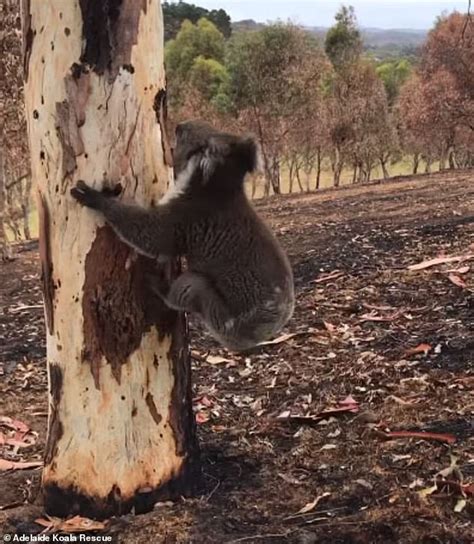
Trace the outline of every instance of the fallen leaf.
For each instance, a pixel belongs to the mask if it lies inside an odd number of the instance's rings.
[[[210,417],[209,413],[202,411],[195,413],[195,419],[197,424],[201,424],[205,423],[209,421]]]
[[[432,494],[438,489],[436,484],[432,485],[434,486],[428,487],[423,489],[418,492],[419,496],[423,499]]]
[[[463,267],[452,269],[450,269],[443,272],[445,273],[449,273],[462,274],[460,275],[466,274],[470,271],[470,267],[468,266],[463,266]]]
[[[217,356],[209,355],[205,358],[205,362],[210,364],[213,365],[218,365],[228,363],[234,363],[235,365],[235,361],[231,359],[225,358],[221,356]]]
[[[43,461],[23,462],[19,462],[9,461],[4,459],[0,459],[0,471],[17,470],[21,470],[33,468],[37,468],[43,466]]]
[[[461,498],[461,499],[458,500],[454,508],[454,512],[458,513],[462,512],[465,507],[467,503],[466,499]]]
[[[395,462],[396,462],[413,458],[412,457],[412,456],[408,454],[393,454],[392,456],[392,460]]]
[[[241,378],[245,378],[250,376],[252,374],[253,370],[252,368],[248,367],[244,369],[238,372],[238,373]]]
[[[407,349],[405,352],[405,356],[410,356],[422,353],[426,356],[430,350],[431,352],[432,346],[426,343],[422,343],[417,346],[412,348]]]
[[[413,489],[420,486],[424,484],[424,480],[420,478],[416,478],[413,482],[410,483],[408,487],[409,489]]]
[[[325,282],[336,279],[344,275],[344,273],[340,271],[336,270],[332,272],[327,274],[323,274],[316,279],[311,282],[317,284]]]
[[[391,306],[379,306],[366,303],[362,303],[362,306],[367,309],[371,310],[382,311],[392,311],[397,309]]]
[[[201,353],[196,350],[191,350],[190,354],[192,359],[202,362],[205,362],[206,358],[206,356],[201,354]]]
[[[16,420],[7,416],[0,416],[0,425],[3,425],[13,430],[17,431],[21,433],[26,434],[30,431],[30,427],[20,420]]]
[[[102,522],[79,516],[75,516],[72,518],[66,520],[52,516],[47,516],[44,518],[38,518],[34,522],[46,528],[48,532],[63,532],[68,533],[83,532],[98,531],[103,530],[107,527],[107,522]]]
[[[321,495],[315,498],[314,501],[308,503],[297,512],[296,514],[305,514],[310,512],[314,510],[321,500],[331,495],[330,494],[329,492],[326,492]]]
[[[339,402],[339,405],[344,406],[350,407],[352,408],[356,407],[358,410],[358,404],[356,400],[350,395],[348,395],[345,399]]]
[[[373,312],[369,314],[364,314],[358,319],[363,322],[369,321],[372,322],[389,322],[393,321],[402,315],[402,311],[400,310],[393,312],[394,313],[385,316],[377,315]]]
[[[284,480],[286,482],[293,485],[301,485],[304,483],[303,482],[292,476],[282,473],[278,473],[278,476]]]
[[[436,477],[441,476],[442,478],[446,478],[458,470],[457,463],[458,459],[454,456],[450,454],[450,465],[446,468],[442,470],[441,470],[434,476]]]
[[[456,436],[449,434],[436,433],[419,431],[382,431],[378,430],[378,434],[382,437],[387,439],[410,438],[414,438],[426,440],[432,440],[452,444],[456,442]]]
[[[22,440],[17,440],[16,438],[12,437],[5,436],[4,434],[0,432],[0,445],[14,446],[16,447],[23,448],[32,446],[34,444],[34,440],[30,441],[31,442],[26,442]]]
[[[333,334],[334,333],[336,329],[335,325],[334,325],[329,322],[323,321],[323,323],[327,331],[331,334]]]
[[[463,493],[464,493],[468,496],[474,496],[474,483],[470,483],[468,484],[464,484],[462,487]]]
[[[322,411],[316,414],[310,415],[291,415],[291,411],[283,411],[276,419],[289,421],[298,424],[314,424],[319,423],[322,419],[326,419],[329,417],[343,413],[357,413],[360,408],[356,400],[350,395],[343,400],[339,402],[337,407],[329,408]]]
[[[279,344],[283,343],[299,335],[304,334],[302,333],[293,333],[289,334],[285,334],[278,337],[272,340],[259,343],[258,346],[276,345]]]
[[[461,262],[472,259],[474,258],[474,253],[468,254],[459,256],[443,257],[436,258],[428,260],[422,262],[408,267],[408,270],[415,271],[421,270],[435,266],[441,264],[445,264],[455,262]]]
[[[337,447],[337,445],[333,444],[326,444],[322,446],[319,451],[323,451],[336,449]]]
[[[467,285],[463,279],[459,276],[455,274],[449,274],[448,277],[449,280],[455,285],[461,288],[465,288],[468,286]]]
[[[373,485],[363,479],[358,479],[354,481],[356,483],[367,489],[371,490],[373,489]]]
[[[413,401],[409,400],[405,400],[394,395],[391,395],[387,397],[387,400],[393,400],[394,402],[403,406],[410,406],[417,407],[419,403],[418,399]]]

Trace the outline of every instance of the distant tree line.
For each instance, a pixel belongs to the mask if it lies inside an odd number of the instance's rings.
[[[418,172],[422,160],[426,172],[436,163],[440,169],[474,166],[473,111],[474,52],[472,26],[465,30],[466,15],[455,12],[440,17],[431,31],[415,66],[406,58],[376,62],[365,54],[353,7],[343,6],[336,15],[334,24],[327,33],[323,44],[300,27],[291,24],[276,23],[253,31],[235,32],[228,38],[206,17],[194,22],[185,19],[175,37],[167,42],[165,54],[172,116],[176,122],[186,117],[202,117],[224,128],[250,131],[257,135],[263,153],[265,172],[265,194],[281,192],[281,173],[284,167],[289,176],[290,191],[296,184],[300,190],[319,188],[323,166],[331,168],[335,187],[341,184],[341,172],[351,169],[353,183],[370,180],[377,166],[388,179],[391,167],[403,158],[412,157],[414,173]]]

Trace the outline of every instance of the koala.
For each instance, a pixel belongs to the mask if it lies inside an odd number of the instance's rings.
[[[294,287],[292,270],[286,255],[270,230],[257,214],[244,192],[244,180],[247,173],[255,171],[259,164],[259,149],[254,139],[221,132],[201,121],[186,121],[176,127],[176,143],[173,153],[175,181],[155,207],[148,208],[124,203],[117,199],[118,187],[97,191],[81,180],[71,191],[72,196],[81,204],[99,212],[123,241],[141,254],[158,260],[185,257],[188,267],[166,290],[157,282],[151,282],[151,288],[170,308],[197,314],[213,337],[230,350],[240,352],[249,350],[279,332],[291,317],[294,309]]]

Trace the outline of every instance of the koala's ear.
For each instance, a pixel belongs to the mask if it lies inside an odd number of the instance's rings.
[[[238,152],[244,166],[246,172],[254,172],[263,173],[263,162],[261,150],[255,138],[250,136],[241,139],[238,145]]]

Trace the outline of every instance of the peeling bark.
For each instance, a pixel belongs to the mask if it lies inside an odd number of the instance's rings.
[[[33,178],[38,186],[40,218],[40,250],[47,325],[50,413],[43,483],[44,500],[48,513],[63,516],[79,513],[96,518],[150,509],[156,501],[191,493],[197,482],[198,454],[191,398],[191,378],[185,318],[171,310],[150,292],[145,278],[151,271],[169,281],[179,272],[179,262],[163,268],[124,245],[96,214],[77,205],[69,195],[70,188],[81,178],[100,187],[107,181],[121,181],[126,197],[148,206],[159,199],[171,181],[169,144],[166,135],[166,99],[163,63],[163,33],[160,2],[125,0],[67,2],[60,11],[53,8],[54,0],[31,0],[31,4],[23,13],[24,33],[35,38],[25,42],[25,62],[29,75],[25,90]]]

